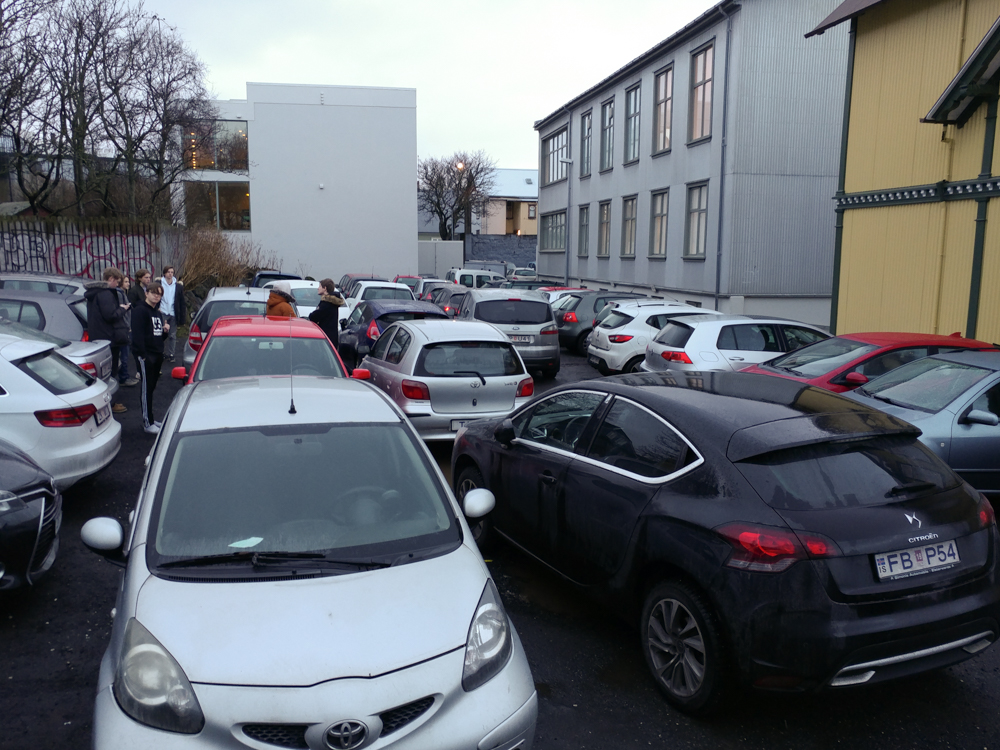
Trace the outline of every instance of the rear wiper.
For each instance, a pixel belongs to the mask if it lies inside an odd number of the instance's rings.
[[[454,374],[459,375],[473,375],[479,378],[484,386],[486,385],[486,381],[483,375],[476,371],[469,370],[467,371],[455,371]]]
[[[914,481],[916,482],[903,483],[889,490],[885,496],[890,497],[900,494],[920,492],[922,491],[936,489],[937,485],[930,482],[926,482]]]

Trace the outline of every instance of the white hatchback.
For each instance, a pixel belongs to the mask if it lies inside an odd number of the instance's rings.
[[[39,466],[53,476],[57,490],[62,491],[78,481],[101,470],[113,460],[120,449],[121,426],[113,417],[110,409],[111,395],[105,382],[94,377],[56,352],[52,343],[0,335],[0,437],[30,455]]]
[[[357,282],[352,289],[350,295],[345,298],[345,304],[338,308],[340,320],[347,320],[358,303],[364,300],[385,299],[414,299],[413,291],[406,284],[372,280]]]

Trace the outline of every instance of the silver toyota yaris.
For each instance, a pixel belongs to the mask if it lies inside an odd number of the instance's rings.
[[[538,700],[524,652],[464,518],[488,514],[495,502],[490,492],[468,493],[460,507],[422,441],[396,406],[368,384],[346,379],[273,377],[207,381],[181,389],[171,407],[153,449],[128,534],[113,518],[90,519],[81,532],[86,545],[125,567],[110,642],[101,664],[94,718],[94,748],[403,748],[528,750],[533,742]]]

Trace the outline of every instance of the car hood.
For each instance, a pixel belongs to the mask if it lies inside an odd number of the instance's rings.
[[[180,663],[191,682],[251,686],[307,686],[338,678],[375,676],[410,666],[465,646],[474,611],[487,580],[487,571],[478,552],[463,545],[455,551],[437,558],[374,571],[291,581],[175,581],[149,575],[138,594],[135,616]]]

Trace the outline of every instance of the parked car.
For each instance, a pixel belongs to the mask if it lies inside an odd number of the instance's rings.
[[[342,277],[338,287],[342,294],[345,298],[351,295],[354,285],[359,282],[364,281],[380,281],[385,282],[388,280],[383,277],[372,274],[358,273],[346,274]]]
[[[361,363],[361,368],[369,372],[371,384],[385,392],[404,411],[423,440],[453,440],[458,429],[471,420],[483,417],[502,417],[526,402],[534,392],[534,385],[515,346],[497,327],[481,322],[424,319],[398,322],[387,328]]]
[[[446,280],[472,288],[476,288],[491,287],[499,284],[504,281],[506,277],[502,274],[493,271],[471,268],[452,268],[444,274]]]
[[[360,302],[347,320],[341,322],[341,332],[339,336],[339,353],[350,373],[367,354],[385,329],[393,323],[402,320],[420,320],[430,318],[446,319],[450,318],[442,309],[430,302],[411,300],[371,300]]]
[[[431,301],[431,295],[433,291],[437,289],[452,283],[444,280],[436,279],[425,279],[417,288],[414,292],[416,298],[425,301]]]
[[[287,379],[249,378],[196,384],[177,393],[153,448],[128,536],[115,518],[92,518],[82,528],[83,543],[126,568],[117,597],[111,634],[98,676],[93,722],[93,748],[211,746],[328,748],[379,747],[531,747],[537,712],[537,695],[524,651],[463,517],[489,512],[494,497],[480,492],[460,508],[420,437],[391,401],[367,385],[348,379],[318,378],[296,380],[293,392]]]
[[[0,289],[10,290],[51,292],[60,294],[77,295],[83,295],[86,290],[85,284],[91,280],[82,277],[62,274],[50,274],[46,273],[5,271],[0,273]]]
[[[615,306],[604,320],[592,330],[587,352],[588,363],[603,375],[638,371],[645,356],[646,346],[668,322],[676,318],[719,314],[679,302],[646,299],[616,301]]]
[[[547,286],[543,287],[539,287],[538,291],[544,294],[552,305],[557,300],[574,292],[584,291],[587,288],[581,287],[557,286]]]
[[[237,377],[278,375],[346,377],[345,368],[330,340],[316,324],[305,319],[261,316],[227,316],[218,319],[209,331],[191,367],[179,366],[171,369],[172,378],[183,380],[188,384],[201,381]]]
[[[35,584],[50,570],[54,563],[59,550],[59,535],[62,519],[62,498],[55,488],[53,480],[28,454],[7,441],[0,440],[0,592]]]
[[[17,338],[0,334],[0,440],[6,440],[30,455],[39,466],[53,477],[57,491],[62,491],[76,482],[101,470],[115,458],[120,448],[121,425],[111,416],[111,395],[106,384],[58,354],[54,344]]]
[[[640,298],[649,299],[638,293],[590,290],[573,291],[553,303],[553,310],[559,333],[560,346],[586,356],[591,332],[594,326],[594,319],[607,303],[614,301]]]
[[[792,353],[774,358],[747,368],[746,371],[788,378],[836,392],[846,392],[907,362],[935,354],[968,349],[997,348],[995,344],[961,337],[956,334],[946,335],[882,332],[864,332],[839,335],[801,348]]]
[[[532,280],[536,279],[537,273],[535,268],[527,267],[523,267],[519,268],[515,268],[509,279],[513,281],[528,280]]]
[[[741,373],[672,371],[621,376],[559,387],[503,419],[474,421],[458,434],[451,459],[456,495],[484,487],[496,493],[495,510],[475,523],[485,545],[492,532],[509,540],[638,625],[644,656],[654,681],[670,703],[693,714],[712,710],[735,683],[770,690],[805,691],[873,684],[958,663],[989,647],[998,638],[1000,541],[991,505],[918,441],[919,430],[904,421],[823,390],[785,380]]]
[[[498,288],[507,289],[513,289],[536,290],[546,286],[550,286],[552,282],[541,280],[528,280],[523,278],[516,280],[508,280],[499,284]]]
[[[544,295],[529,291],[512,293],[505,290],[493,289],[469,290],[464,299],[456,319],[463,320],[480,320],[497,326],[515,346],[529,370],[542,370],[543,377],[554,378],[560,370],[560,350],[557,329],[551,307]]]
[[[463,285],[449,283],[443,287],[433,290],[431,298],[431,302],[442,309],[450,318],[456,317],[466,294],[471,289]]]
[[[270,292],[264,289],[241,287],[215,287],[210,290],[191,322],[187,341],[184,347],[182,364],[190,371],[206,336],[214,324],[220,317],[232,315],[265,315]]]
[[[91,375],[105,382],[112,396],[119,388],[117,373],[112,373],[112,358],[109,340],[89,341],[70,341],[0,317],[0,333],[18,338],[52,343],[61,355],[81,368]]]
[[[792,351],[809,344],[829,338],[829,333],[819,327],[795,321],[760,316],[722,315],[686,316],[668,321],[646,347],[644,358],[639,367],[641,371],[654,372],[670,369],[689,370],[738,370],[774,357],[776,352]]]
[[[988,497],[995,506],[1000,504],[1000,351],[961,350],[931,356],[906,363],[845,394],[852,399],[905,420],[921,430],[920,440],[971,485]]]
[[[297,315],[300,317],[307,317],[318,306],[320,299],[318,290],[319,282],[308,280],[292,280],[287,282],[290,287]],[[267,282],[264,288],[268,289],[272,288],[275,282]]]
[[[351,314],[359,302],[369,300],[383,299],[396,300],[414,300],[412,291],[407,285],[381,281],[366,280],[357,282],[352,286],[350,294],[345,299],[345,304],[339,308],[340,318],[345,321]]]
[[[301,280],[301,276],[296,274],[286,273],[275,270],[266,269],[256,272],[250,287],[261,288],[274,281],[283,280]]]
[[[422,277],[417,275],[397,275],[390,280],[394,283],[401,283],[405,284],[409,287],[416,297],[418,284],[422,281]]]
[[[0,293],[0,319],[4,319],[72,341],[88,341],[87,330],[87,309],[86,300],[81,296],[44,291],[22,291],[11,289],[2,289]]]

